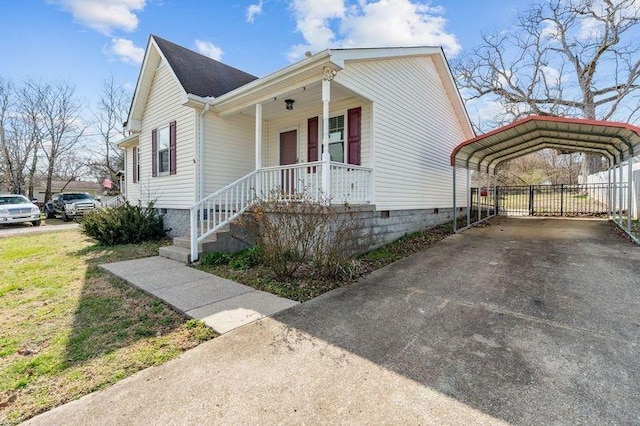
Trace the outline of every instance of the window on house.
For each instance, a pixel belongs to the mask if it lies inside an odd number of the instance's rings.
[[[168,126],[157,130],[157,143],[158,169],[158,173],[168,173],[170,165],[170,130]]]
[[[344,115],[329,118],[329,150],[331,161],[344,163],[344,153],[345,131],[345,122]]]
[[[176,146],[176,122],[172,121],[169,125],[170,126],[152,130],[151,139],[152,151],[151,149],[152,159],[152,177],[169,174],[173,175],[177,173]]]
[[[132,181],[133,183],[137,183],[139,179],[140,173],[139,149],[136,145],[135,145],[132,149]]]

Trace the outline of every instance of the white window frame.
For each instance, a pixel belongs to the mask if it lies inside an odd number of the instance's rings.
[[[132,161],[134,157],[136,161],[136,162],[132,164],[132,178],[131,180],[133,184],[136,184],[140,182],[140,152],[139,145],[135,145],[133,146],[132,147]],[[136,178],[135,182],[133,179],[134,175]]]
[[[347,146],[348,136],[348,117],[347,110],[342,110],[329,116],[329,120],[342,116],[344,117],[344,121],[343,142],[342,140],[343,146],[343,160],[340,164],[347,164],[348,158],[347,160],[348,150]],[[321,147],[320,151],[319,158],[322,158],[323,151],[324,149],[324,145],[321,137],[322,135],[321,126],[318,126],[320,130],[320,136],[319,140]],[[331,143],[329,140],[329,146]],[[338,161],[330,160],[336,162]]]
[[[156,133],[156,138],[157,150],[156,154],[157,172],[157,176],[164,176],[170,174],[171,166],[171,141],[170,124],[162,127],[157,128]],[[167,149],[160,149],[160,136],[161,132],[166,130],[167,134]],[[163,171],[162,168],[161,153],[165,151],[167,152],[167,169]]]

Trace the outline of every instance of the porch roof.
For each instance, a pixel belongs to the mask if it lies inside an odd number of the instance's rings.
[[[614,165],[630,157],[640,154],[640,127],[625,123],[561,117],[531,116],[482,135],[469,139],[456,147],[451,154],[451,165],[491,173],[502,162],[547,148],[557,149],[563,151],[581,151],[598,153],[604,156]]]
[[[117,146],[121,148],[125,148],[138,145],[139,141],[139,134],[136,133],[126,137],[117,143]]]
[[[248,107],[271,99],[296,87],[302,87],[321,80],[325,66],[339,71],[341,67],[331,61],[330,52],[326,50],[264,77],[249,83],[210,101],[213,110],[222,116],[234,114]]]

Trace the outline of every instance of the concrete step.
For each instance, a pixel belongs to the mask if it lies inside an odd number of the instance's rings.
[[[185,264],[189,264],[191,259],[190,249],[173,245],[171,246],[167,246],[159,248],[159,256],[178,261]]]
[[[198,245],[199,256],[205,253],[213,251],[219,251],[233,253],[249,247],[254,243],[248,233],[238,226],[228,224],[202,241]],[[190,251],[190,238],[188,235],[183,237],[177,237],[173,238],[173,246],[163,247],[158,251],[160,256],[188,264],[191,260]]]
[[[222,234],[224,232],[216,232],[202,241],[198,243],[198,248],[199,252],[211,251],[215,250],[215,244],[219,239],[219,234]],[[179,247],[190,249],[190,239],[189,235],[184,237],[177,237],[173,238],[173,245]]]

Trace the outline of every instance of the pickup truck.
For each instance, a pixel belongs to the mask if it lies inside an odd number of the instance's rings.
[[[68,192],[66,193],[60,193],[53,196],[52,200],[46,203],[44,207],[46,218],[54,218],[59,214],[64,221],[69,221],[77,217],[82,216],[87,213],[98,209],[101,207],[100,202],[87,193],[75,192]]]

